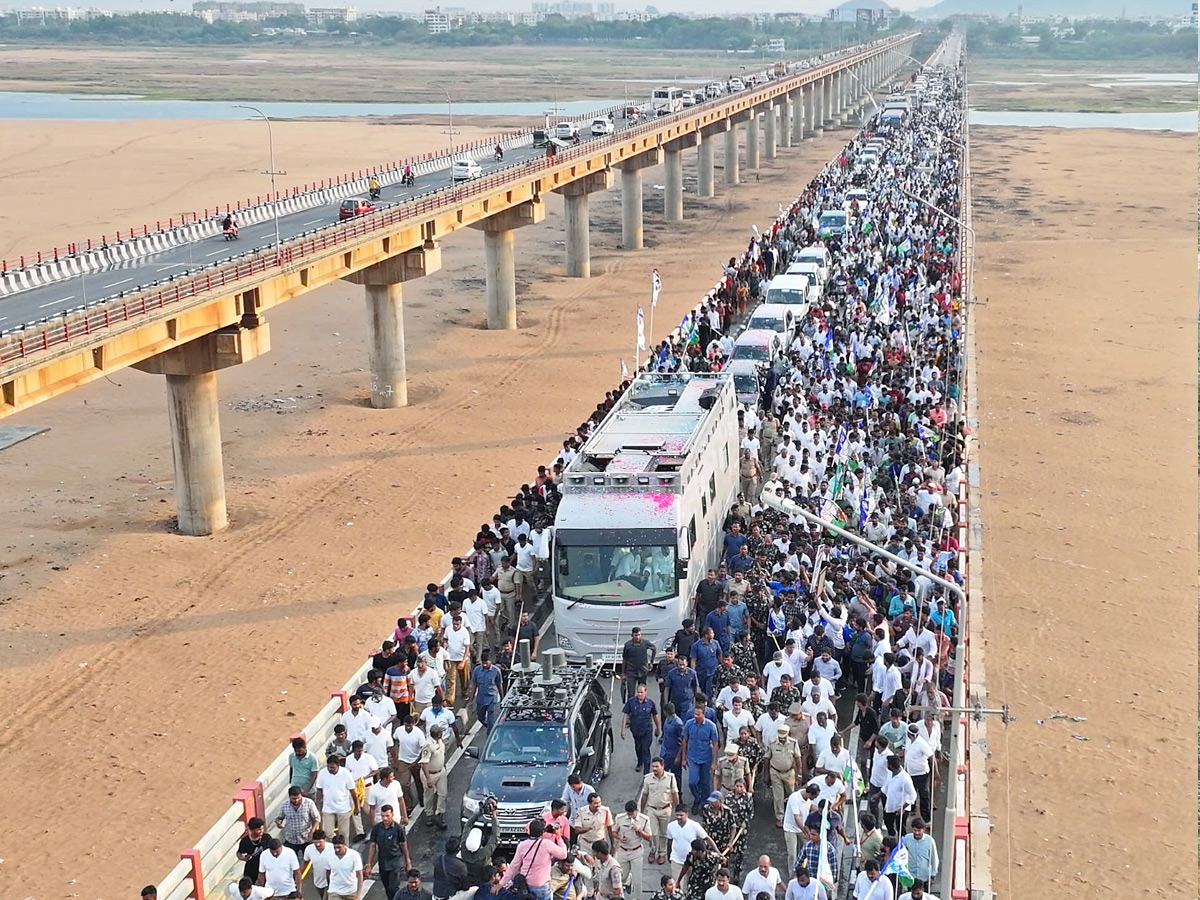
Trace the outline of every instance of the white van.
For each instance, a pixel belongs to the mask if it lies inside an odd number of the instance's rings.
[[[832,258],[830,252],[824,245],[815,244],[804,248],[792,258],[790,265],[805,263],[812,263],[817,265],[819,269],[819,278],[822,283],[828,280],[832,264]]]
[[[803,318],[813,306],[819,304],[823,285],[814,272],[793,272],[789,271],[772,279],[768,284],[764,300],[766,304],[781,304],[797,307],[799,317]]]
[[[785,346],[789,346],[795,334],[797,323],[797,316],[798,306],[784,304],[764,303],[754,308],[749,317],[746,326],[746,330],[767,330],[774,331],[780,335],[784,342]]]

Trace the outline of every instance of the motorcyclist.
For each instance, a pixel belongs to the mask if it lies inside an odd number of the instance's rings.
[[[378,180],[374,175],[369,180],[369,193],[371,199],[378,199],[380,195],[380,185]]]
[[[402,179],[403,183],[410,186],[416,182],[410,165],[406,165],[404,171]]]
[[[495,147],[495,157],[497,161],[502,160],[503,158],[503,148],[499,142]]]
[[[222,219],[222,231],[235,237],[237,237],[238,225],[231,211]]]

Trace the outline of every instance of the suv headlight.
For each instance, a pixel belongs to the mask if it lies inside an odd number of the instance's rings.
[[[559,635],[558,638],[559,646],[564,649],[569,648],[573,646],[572,642],[569,637],[563,635]]]
[[[464,811],[472,815],[478,811],[480,807],[480,801],[476,800],[464,795],[462,803]]]

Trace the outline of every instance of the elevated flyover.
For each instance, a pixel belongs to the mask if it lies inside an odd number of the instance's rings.
[[[792,144],[848,117],[865,103],[871,89],[908,65],[915,32],[856,48],[820,65],[559,152],[556,156],[528,160],[487,176],[263,248],[225,263],[168,277],[167,282],[130,291],[0,338],[0,419],[128,366],[167,377],[179,529],[186,534],[208,534],[227,525],[218,415],[217,370],[251,360],[270,348],[268,309],[340,278],[362,284],[366,290],[372,407],[393,408],[407,403],[402,308],[402,283],[439,270],[441,238],[468,225],[485,233],[489,328],[516,328],[514,231],[544,218],[544,197],[552,190],[565,195],[567,215],[566,268],[569,276],[588,277],[588,194],[611,187],[613,171],[620,171],[622,191],[622,247],[633,250],[642,247],[642,169],[666,160],[667,221],[682,219],[682,150],[699,147],[699,193],[713,195],[713,141],[722,134],[726,150],[725,182],[737,183],[738,134],[745,131],[747,167],[759,165],[759,134],[765,127],[767,156],[775,154],[781,130]],[[65,281],[55,287],[69,293],[75,282]]]

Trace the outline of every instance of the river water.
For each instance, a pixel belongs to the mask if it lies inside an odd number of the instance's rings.
[[[208,119],[232,120],[248,118],[252,115],[229,102],[143,99],[133,95],[98,95],[0,91],[0,120],[120,121],[154,119]],[[426,115],[443,117],[448,111],[446,103],[345,103],[323,102],[256,102],[256,106],[273,119]],[[452,114],[457,117],[484,116],[542,117],[554,104],[546,102],[453,103]],[[598,109],[621,104],[620,100],[593,99],[557,102],[557,111],[560,116],[584,115]]]
[[[1161,130],[1197,133],[1197,114],[1195,110],[1176,112],[1141,112],[1119,113],[1090,112],[1028,111],[999,111],[970,109],[969,120],[972,126],[1085,128],[1152,130]]]

